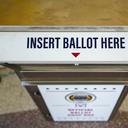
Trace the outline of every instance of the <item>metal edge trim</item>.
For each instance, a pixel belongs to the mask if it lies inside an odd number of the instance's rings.
[[[58,31],[56,32],[64,31],[62,32],[69,31],[74,32],[72,31],[81,32],[79,31],[83,32],[86,31],[91,32],[95,31],[93,32],[101,32],[99,31],[104,32],[102,31],[111,32],[113,31],[116,32],[114,31],[119,32],[127,32],[128,30],[128,26],[24,26],[26,25],[21,26],[17,26],[3,25],[5,26],[0,26],[0,31],[3,32],[34,32],[38,31],[40,32],[45,31],[43,32],[51,31],[55,32]]]
[[[117,112],[123,101],[128,93],[128,86],[124,86],[124,88],[115,106],[113,109],[113,110],[108,120],[109,121],[113,119]]]
[[[40,93],[39,88],[38,90],[38,86],[30,86],[32,87],[28,86],[25,86],[25,87],[29,94],[32,98],[38,107],[39,109],[42,113],[45,118],[46,119],[50,121],[54,120],[53,119],[49,111],[43,98]],[[37,95],[35,94],[38,93]]]

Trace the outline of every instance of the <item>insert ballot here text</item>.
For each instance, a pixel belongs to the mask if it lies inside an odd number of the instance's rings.
[[[125,49],[126,47],[126,41],[125,37],[45,37],[41,36],[39,37],[27,37],[26,42],[27,40],[27,49],[60,49],[58,48],[65,49]]]

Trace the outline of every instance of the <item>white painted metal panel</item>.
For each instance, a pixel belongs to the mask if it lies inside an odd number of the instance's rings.
[[[38,85],[38,87],[45,102],[52,116],[55,121],[106,121],[109,119],[112,112],[121,94],[124,87],[124,85],[60,85]],[[76,96],[72,101],[72,96]],[[88,98],[86,97],[89,96]]]
[[[64,63],[79,63],[88,64],[86,63],[97,64],[111,63],[118,64],[128,64],[128,32],[0,32],[0,63],[43,63],[55,64]],[[37,42],[32,43],[34,39]],[[106,40],[106,44],[102,42]]]

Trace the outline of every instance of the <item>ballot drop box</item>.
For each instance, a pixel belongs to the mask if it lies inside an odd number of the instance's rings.
[[[56,121],[107,121],[111,119],[116,113],[125,96],[127,95],[128,91],[127,87],[128,81],[128,27],[62,27],[54,26],[56,27],[28,26],[23,27],[17,26],[0,26],[0,64],[6,66],[15,70],[21,81],[21,86],[25,87],[28,92],[46,118],[46,119]]]

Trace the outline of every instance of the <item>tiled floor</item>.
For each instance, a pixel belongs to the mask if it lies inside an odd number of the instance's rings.
[[[88,122],[70,123],[65,122],[61,123],[57,122],[46,121],[42,115],[39,110],[32,110],[34,111],[29,111],[13,113],[9,114],[0,115],[0,128],[127,128],[128,126],[128,113],[117,113],[117,114],[113,120],[114,121],[104,122],[99,122],[101,123],[95,122]]]

